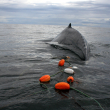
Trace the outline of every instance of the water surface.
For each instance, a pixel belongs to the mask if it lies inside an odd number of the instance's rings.
[[[74,70],[75,72],[74,79],[80,81],[80,83],[73,83],[71,86],[87,94],[97,100],[102,106],[106,110],[110,110],[110,28],[85,27],[73,27],[76,29],[84,36],[88,42],[90,46],[90,57],[88,61],[83,61],[78,58],[74,53],[68,50],[60,49],[55,48],[46,43],[57,36],[66,26],[58,26],[50,25],[52,26],[44,25],[23,25],[1,24],[0,27],[0,109],[5,110],[63,110],[101,110],[98,104],[91,99],[84,96],[74,90],[70,90],[65,92],[57,91],[53,88],[48,91],[47,90],[37,93],[38,91],[45,90],[39,84],[39,78],[44,75],[47,74],[51,75],[56,73],[64,68],[69,67],[69,63],[65,63],[65,67],[58,67],[58,63],[60,59],[63,55],[71,57],[69,61],[71,64],[71,66],[76,66],[79,68]],[[46,84],[48,88],[53,87],[57,83],[61,81],[65,81],[69,75],[62,72],[55,76],[51,79],[50,83]]]

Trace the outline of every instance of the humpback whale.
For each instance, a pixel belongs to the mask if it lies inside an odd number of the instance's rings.
[[[89,50],[90,52],[89,46],[85,38],[84,39],[84,35],[83,37],[80,32],[79,32],[75,29],[71,27],[71,23],[67,26],[69,27],[67,27],[58,35],[57,36],[57,37],[53,39],[50,43],[50,45],[58,46],[63,48],[68,49],[72,51],[77,55],[81,58],[80,59],[84,60],[88,60],[89,56]]]

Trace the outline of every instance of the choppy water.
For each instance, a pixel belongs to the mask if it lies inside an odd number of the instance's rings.
[[[47,74],[51,75],[56,73],[62,69],[68,67],[68,63],[65,63],[65,67],[58,67],[58,62],[61,56],[65,55],[66,56],[71,56],[70,60],[71,66],[77,66],[79,69],[74,69],[75,71],[74,79],[80,81],[80,84],[74,83],[71,86],[87,94],[97,100],[102,106],[106,110],[110,110],[110,28],[83,27],[73,27],[76,29],[86,38],[90,45],[90,57],[88,61],[82,61],[76,56],[71,52],[69,50],[57,49],[45,43],[56,36],[66,27],[64,26],[31,25],[6,25],[2,24],[4,25],[0,25],[0,109],[5,110],[63,110],[83,110],[81,109],[90,110],[101,110],[98,104],[91,99],[84,96],[77,92],[73,90],[62,92],[57,91],[54,89],[50,89],[50,91],[44,91],[37,93],[39,91],[45,89],[41,87],[38,82],[39,78],[44,75]],[[62,72],[57,75],[53,77],[50,83],[46,84],[49,88],[54,86],[57,82],[61,81],[65,81],[69,75]],[[54,59],[52,57],[59,57]]]

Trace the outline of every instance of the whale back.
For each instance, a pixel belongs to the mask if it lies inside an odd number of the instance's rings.
[[[60,45],[61,44],[63,44],[64,47],[72,51],[78,55],[81,59],[86,60],[88,59],[89,55],[89,47],[87,42],[85,38],[75,29],[71,27],[71,22],[68,27],[63,30],[57,37],[52,40],[52,42],[56,42]]]

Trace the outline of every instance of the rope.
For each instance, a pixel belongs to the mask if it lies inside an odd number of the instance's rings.
[[[64,61],[70,64],[69,65],[70,67],[71,63],[67,60]]]
[[[104,110],[99,102],[95,99],[84,93],[72,87],[69,87],[72,89],[80,93],[89,98],[94,100],[99,106],[102,110]]]
[[[63,72],[64,70],[64,69],[50,76],[51,77],[55,76],[56,75],[59,73]]]

